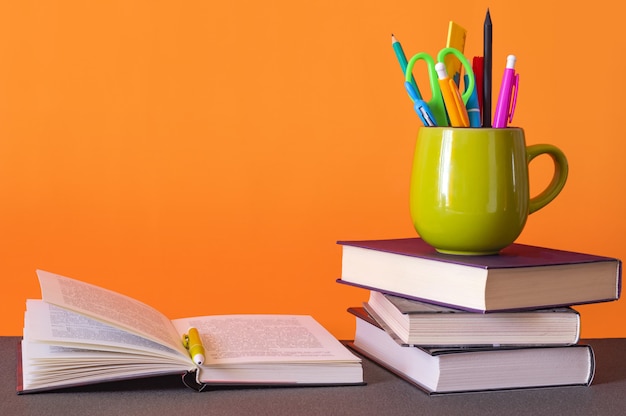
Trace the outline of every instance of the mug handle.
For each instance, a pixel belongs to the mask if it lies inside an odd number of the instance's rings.
[[[553,159],[554,165],[554,173],[550,183],[543,192],[530,199],[529,206],[529,214],[539,210],[552,201],[562,190],[566,182],[568,174],[568,164],[566,156],[560,149],[555,146],[546,144],[527,145],[527,165],[536,157],[543,154],[548,154]]]

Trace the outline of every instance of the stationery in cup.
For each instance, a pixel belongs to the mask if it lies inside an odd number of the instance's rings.
[[[491,20],[489,10],[487,10],[483,40],[484,46],[484,57],[474,57],[474,62],[480,62],[480,65],[471,66],[463,55],[467,31],[454,22],[450,21],[446,46],[437,56],[436,63],[426,52],[420,52],[408,60],[400,43],[392,33],[392,45],[397,59],[404,75],[405,87],[410,98],[414,105],[414,109],[425,127],[491,127],[491,70],[492,52]],[[512,120],[517,100],[519,77],[515,70],[516,56],[508,55],[494,115],[493,128],[505,128]],[[429,100],[424,99],[413,75],[413,66],[417,60],[424,60],[428,71],[431,96]],[[461,91],[460,79],[464,79],[464,90]],[[480,79],[480,92],[475,86]],[[440,65],[440,70],[434,71]],[[466,73],[461,76],[462,70]]]

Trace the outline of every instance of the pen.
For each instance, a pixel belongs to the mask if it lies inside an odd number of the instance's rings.
[[[519,80],[519,74],[515,73],[516,56],[510,54],[507,58],[507,63],[504,72],[495,111],[493,123],[493,128],[503,128],[507,126],[507,122],[511,122],[512,120],[516,104]],[[511,104],[511,98],[513,101]]]
[[[183,342],[191,357],[194,362],[198,365],[203,365],[205,358],[205,351],[197,329],[193,327],[188,328],[188,333],[183,336]]]
[[[470,125],[467,111],[464,104],[460,93],[456,86],[454,80],[449,77],[444,63],[439,62],[435,65],[435,69],[438,75],[438,80],[442,95],[451,125],[453,127],[469,127]]]
[[[478,104],[481,115],[481,126],[482,124],[483,98],[483,62],[484,60],[482,56],[475,56],[473,59],[472,66],[475,78],[475,89],[477,94]]]
[[[467,106],[466,106],[469,119],[470,127],[481,127],[481,116],[479,103],[478,98],[478,89],[479,88],[475,87],[470,96],[467,102]],[[469,82],[469,75],[465,73],[464,78],[464,83],[467,89],[468,88]]]
[[[414,109],[417,114],[425,127],[432,127],[436,126],[435,119],[430,109],[425,101],[419,97],[410,82],[406,81],[405,83],[405,87],[409,95],[414,103]]]
[[[483,61],[483,102],[482,113],[483,127],[491,127],[492,86],[492,23],[489,10],[488,8],[484,24]]]
[[[407,65],[407,60],[402,47],[400,43],[392,33],[392,46],[394,50],[396,56],[401,68],[403,75],[405,74]],[[421,99],[422,97],[413,75],[411,75],[410,82],[412,86],[417,94],[418,98]]]

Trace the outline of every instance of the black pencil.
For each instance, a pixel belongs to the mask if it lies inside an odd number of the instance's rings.
[[[491,116],[492,94],[492,23],[489,10],[488,8],[484,24],[484,42],[483,46],[484,48],[483,53],[484,57],[483,76],[483,100],[482,123],[482,127],[491,127]]]

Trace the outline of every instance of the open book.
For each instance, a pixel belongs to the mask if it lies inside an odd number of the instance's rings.
[[[121,294],[80,281],[38,270],[43,300],[28,300],[25,316],[21,363],[17,391],[24,393],[119,380],[170,374],[186,375],[182,380],[191,380],[194,388],[200,390],[208,384],[307,385],[361,384],[363,380],[361,360],[353,354],[312,317],[303,315],[219,315],[170,320],[152,307]],[[204,348],[204,362],[200,365],[195,363],[182,341],[189,328],[197,328]]]

